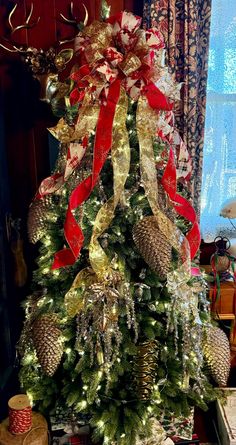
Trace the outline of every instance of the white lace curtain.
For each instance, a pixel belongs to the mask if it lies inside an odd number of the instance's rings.
[[[203,179],[201,197],[201,227],[202,237],[205,242],[212,242],[217,235],[236,238],[236,231],[228,220],[219,216],[221,205],[228,199],[236,196],[236,0],[212,0],[212,9],[210,39],[207,93],[207,103],[205,129],[203,172]],[[236,227],[236,220],[233,221]]]

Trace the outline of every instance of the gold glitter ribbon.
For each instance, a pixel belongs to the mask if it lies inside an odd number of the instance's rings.
[[[90,135],[95,128],[98,120],[99,108],[99,104],[97,100],[94,104],[91,100],[91,94],[87,92],[84,98],[82,106],[79,113],[79,119],[75,126],[74,137],[76,140],[80,140],[82,138],[86,135]]]
[[[64,143],[68,143],[72,141],[79,140],[83,138],[87,135],[89,136],[96,126],[98,118],[99,110],[99,104],[97,100],[95,103],[91,100],[91,92],[86,92],[79,114],[79,119],[75,126],[75,128],[69,125],[65,122],[64,118],[61,118],[56,126],[52,128],[48,128],[49,132],[57,139]]]
[[[107,279],[112,273],[109,259],[99,243],[98,239],[109,226],[114,216],[114,213],[118,203],[121,200],[124,187],[129,172],[130,164],[130,152],[129,139],[126,127],[126,121],[128,106],[128,99],[125,90],[121,88],[120,98],[116,108],[113,130],[112,158],[114,181],[114,194],[103,206],[99,211],[96,217],[89,248],[89,256],[91,265],[100,280]]]
[[[82,34],[85,38],[89,39],[89,45],[85,47],[85,52],[86,58],[89,63],[93,63],[103,58],[103,51],[111,45],[112,39],[112,35],[113,27],[108,23],[94,21],[93,23],[84,29]]]
[[[153,141],[156,135],[157,111],[151,108],[148,103],[146,97],[140,96],[138,103],[136,122],[140,151],[141,182],[145,190],[146,195],[153,213],[156,218],[158,226],[173,248],[176,249],[181,259],[181,263],[179,267],[183,267],[185,271],[191,275],[191,269],[189,249],[189,243],[182,233],[176,226],[160,209],[158,203],[158,187],[156,165],[153,147]]]
[[[65,298],[65,306],[67,313],[69,317],[73,317],[79,313],[83,309],[84,303],[83,292],[87,286],[94,284],[97,280],[96,276],[91,268],[88,267],[83,269],[79,272],[74,280],[72,285],[68,292],[66,293]],[[79,288],[81,288],[81,293],[79,293]]]

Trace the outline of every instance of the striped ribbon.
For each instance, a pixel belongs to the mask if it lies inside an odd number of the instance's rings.
[[[23,434],[30,430],[31,429],[32,421],[32,409],[29,405],[28,407],[21,409],[13,409],[9,407],[9,430],[11,434]]]

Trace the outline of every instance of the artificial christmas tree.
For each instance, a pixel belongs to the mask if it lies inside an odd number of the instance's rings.
[[[50,196],[52,205],[38,221],[41,241],[38,269],[34,275],[34,295],[26,303],[26,325],[22,336],[21,347],[23,353],[20,377],[23,386],[40,409],[47,413],[62,409],[65,415],[70,411],[78,421],[86,419],[93,431],[93,440],[107,444],[124,445],[156,443],[163,443],[166,436],[161,424],[166,424],[166,417],[189,416],[195,404],[205,409],[207,401],[216,398],[216,392],[203,371],[204,364],[202,343],[205,328],[211,326],[205,284],[196,268],[191,269],[191,262],[199,247],[199,231],[195,212],[185,196],[183,184],[185,178],[175,164],[185,161],[187,178],[191,161],[174,125],[173,105],[179,94],[179,87],[174,84],[164,63],[164,44],[162,36],[156,28],[146,31],[140,29],[141,19],[129,13],[123,12],[105,21],[94,23],[80,31],[75,42],[75,49],[82,66],[74,69],[68,83],[68,95],[64,99],[64,115],[51,132],[62,143],[58,166],[51,176],[42,182],[35,199],[40,202]],[[45,351],[51,344],[56,356],[52,369],[45,368]],[[177,191],[177,180],[181,180],[181,193]],[[37,217],[34,217],[34,233],[37,233]]]

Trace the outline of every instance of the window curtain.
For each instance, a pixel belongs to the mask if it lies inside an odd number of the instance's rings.
[[[191,186],[194,206],[200,217],[200,203],[202,168],[205,113],[208,52],[211,10],[211,0],[149,0],[144,2],[144,27],[156,26],[163,33],[166,44],[166,50],[167,61],[171,72],[177,82],[183,82],[183,86],[181,90],[181,100],[177,105],[175,111],[176,121],[176,125],[187,147],[192,159],[193,169]]]
[[[225,236],[231,239],[236,237],[236,218],[231,221],[220,216],[220,212],[227,200],[232,199],[236,200],[236,151],[235,147],[236,133],[236,0],[214,0],[212,6],[212,15],[209,60],[207,99],[203,172],[203,180],[201,202],[201,227],[202,237],[205,242],[213,242],[216,236]]]

